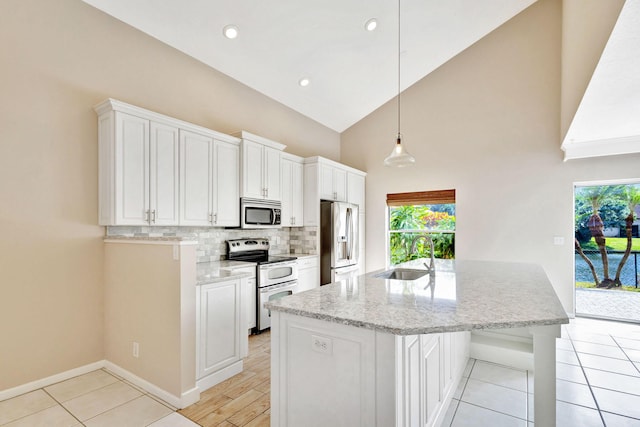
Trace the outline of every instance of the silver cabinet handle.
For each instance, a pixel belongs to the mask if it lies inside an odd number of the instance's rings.
[[[208,222],[213,223],[213,215],[214,214],[210,213],[208,215]]]
[[[216,224],[217,224],[217,213],[214,213],[213,216],[213,223]]]
[[[150,222],[149,217],[149,210],[145,210],[145,216],[144,221],[146,222]]]
[[[151,217],[151,221],[154,225],[156,222],[156,211],[155,209],[151,211],[152,216]]]

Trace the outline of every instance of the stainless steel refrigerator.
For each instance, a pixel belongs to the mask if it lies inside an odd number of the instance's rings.
[[[359,237],[358,236],[359,224],[358,205],[340,202],[321,201],[320,252],[320,280],[322,285],[347,279],[358,274]]]

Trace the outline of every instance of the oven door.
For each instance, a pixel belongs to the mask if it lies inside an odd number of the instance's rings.
[[[259,266],[258,271],[258,286],[261,287],[271,286],[280,283],[293,281],[298,279],[297,261],[285,261],[269,264],[264,264]]]
[[[270,327],[271,323],[271,311],[264,307],[265,302],[276,300],[296,293],[298,285],[297,280],[267,287],[258,288],[258,310],[257,329],[260,331]]]

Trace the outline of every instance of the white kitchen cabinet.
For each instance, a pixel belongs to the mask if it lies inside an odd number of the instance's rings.
[[[203,226],[212,225],[212,218],[211,214],[213,190],[212,169],[213,137],[187,131],[180,131],[180,225]]]
[[[441,424],[469,357],[469,332],[453,332],[402,336],[319,320],[272,310],[272,425],[286,426],[303,425],[343,425],[414,426],[429,427]],[[319,395],[316,390],[326,390]]]
[[[239,226],[239,139],[112,99],[108,99],[94,107],[98,115],[99,135],[99,225],[200,225]]]
[[[325,158],[319,157],[304,158],[304,201],[303,205],[304,217],[304,226],[319,226],[319,213],[321,200],[343,201],[348,201],[348,174],[353,174],[361,177],[361,182],[352,184],[353,195],[356,188],[360,188],[360,184],[364,185],[365,173]],[[364,206],[364,190],[357,198]]]
[[[317,288],[320,286],[319,264],[318,256],[309,256],[307,257],[301,257],[297,259],[298,269],[298,288],[297,292],[301,292]]]
[[[178,131],[176,127],[159,123],[134,115],[109,109],[102,109],[99,115],[99,147],[100,152],[99,193],[99,225],[178,225]]]
[[[239,188],[240,148],[238,144],[217,140],[214,140],[213,161],[213,200],[212,213],[213,225],[233,227],[239,226]]]
[[[320,199],[336,201],[347,201],[347,173],[345,169],[328,164],[320,164]]]
[[[180,130],[180,137],[180,224],[194,226],[239,226],[239,184],[238,179],[239,157],[239,148],[237,144],[216,140],[211,136]]]
[[[197,384],[201,391],[206,389],[241,371],[242,367],[242,360],[243,340],[247,339],[245,331],[246,324],[243,318],[242,280],[237,278],[221,282],[202,285],[198,288],[196,306],[197,311],[196,324]]]
[[[281,161],[282,151],[286,146],[243,131],[237,134],[242,140],[241,197],[258,199],[281,200],[282,196],[281,191]]]
[[[282,194],[281,217],[283,226],[300,227],[304,225],[303,192],[303,159],[287,153],[283,153],[282,164],[281,185]]]

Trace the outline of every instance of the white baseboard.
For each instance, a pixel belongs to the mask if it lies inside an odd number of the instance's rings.
[[[104,368],[121,377],[151,394],[163,400],[176,408],[181,409],[194,403],[200,399],[200,390],[197,386],[183,393],[178,397],[116,365],[106,360],[102,360],[76,368],[41,379],[18,386],[13,388],[0,391],[0,401],[8,399],[42,388],[100,369]],[[242,363],[239,368],[242,370]]]
[[[109,361],[105,361],[104,367],[108,370],[137,386],[159,398],[171,405],[179,409],[183,408],[198,401],[200,398],[200,389],[196,387],[184,393],[180,396],[177,396],[168,392],[161,388],[145,380]]]
[[[95,362],[57,374],[8,389],[0,391],[0,401],[12,398],[38,389],[46,387],[59,382],[103,368],[105,365],[105,360]]]
[[[239,360],[231,365],[216,372],[197,380],[196,383],[197,388],[202,392],[239,373],[243,371],[243,361]]]

